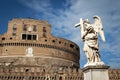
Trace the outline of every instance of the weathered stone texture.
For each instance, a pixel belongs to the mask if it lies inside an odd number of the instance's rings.
[[[45,21],[30,19],[14,19],[10,21],[9,22],[8,27],[8,31],[3,35],[0,36],[1,43],[0,44],[0,51],[1,49],[0,57],[1,61],[0,62],[3,63],[3,62],[7,64],[8,63],[13,62],[15,66],[16,65],[35,65],[39,66],[44,65],[52,65],[67,66],[71,66],[76,65],[74,66],[79,67],[79,57],[80,59],[79,51],[79,47],[74,43],[68,40],[52,36],[50,31],[51,27],[49,23]],[[32,49],[32,55],[30,58],[26,55],[28,54],[27,49],[30,48]]]

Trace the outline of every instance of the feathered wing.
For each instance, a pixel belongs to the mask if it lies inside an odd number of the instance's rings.
[[[105,42],[105,38],[103,28],[101,18],[99,16],[95,16],[93,17],[95,21],[94,24],[93,24],[96,31],[97,32],[100,34],[101,39]]]

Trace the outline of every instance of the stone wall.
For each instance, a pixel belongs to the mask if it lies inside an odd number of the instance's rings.
[[[83,80],[83,74],[81,70],[81,69],[72,68],[66,67],[67,68],[63,67],[51,67],[41,66],[37,67],[33,66],[35,67],[31,66],[33,67],[28,66],[30,67],[24,66],[13,66],[15,67],[10,66],[5,68],[1,67],[0,70],[0,79],[4,80],[8,79],[9,80],[27,80],[25,79],[30,80]]]
[[[9,20],[8,27],[8,31],[4,34],[0,36],[0,42],[1,40],[0,47],[0,51],[1,49],[0,55],[1,63],[6,62],[4,63],[9,63],[14,62],[15,65],[22,65],[20,64],[29,65],[29,64],[36,65],[51,65],[68,66],[74,66],[79,67],[79,62],[80,56],[79,52],[80,53],[78,45],[74,43],[71,41],[61,38],[56,37],[51,35],[51,25],[46,21],[37,20],[31,19],[24,19],[20,18],[22,19],[14,19],[10,21]],[[29,60],[31,59],[31,61]],[[29,58],[30,56],[30,59]]]
[[[109,72],[109,79],[112,80],[120,80],[120,69],[110,69]]]
[[[61,67],[55,66],[57,67],[47,66],[16,66],[10,65],[8,66],[0,66],[0,80],[84,80],[83,74],[81,69],[80,68],[66,67]],[[109,80],[120,80],[120,69],[109,69]]]

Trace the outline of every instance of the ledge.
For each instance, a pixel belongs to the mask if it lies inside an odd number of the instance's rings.
[[[104,65],[97,66],[99,65],[95,66],[88,66],[82,69],[83,72],[90,69],[109,69],[110,66]]]
[[[35,47],[48,48],[57,49],[71,54],[75,56],[79,56],[80,55],[76,53],[80,51],[75,52],[77,51],[71,51],[73,50],[62,48],[64,47],[59,47],[55,45],[41,44],[37,44],[33,43],[35,44],[31,43],[1,43],[0,45],[1,47],[6,46],[30,46]]]

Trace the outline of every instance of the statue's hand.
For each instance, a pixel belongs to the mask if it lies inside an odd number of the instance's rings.
[[[80,23],[76,24],[75,23],[75,28],[79,27],[80,25]]]
[[[87,28],[87,31],[90,32],[93,30],[93,27],[91,26]]]

